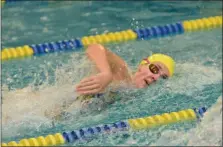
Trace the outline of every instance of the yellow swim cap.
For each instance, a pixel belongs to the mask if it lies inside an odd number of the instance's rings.
[[[153,55],[148,57],[147,59],[148,61],[145,60],[145,59],[140,62],[141,65],[144,64],[148,63],[149,60],[149,63],[158,62],[160,62],[166,66],[169,71],[171,77],[173,75],[175,67],[175,61],[170,56],[163,54],[153,54]]]

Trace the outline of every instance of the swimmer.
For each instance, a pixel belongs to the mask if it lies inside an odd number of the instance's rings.
[[[89,45],[86,51],[86,55],[95,66],[97,71],[96,74],[84,78],[76,85],[75,90],[80,96],[70,101],[68,105],[66,103],[66,107],[63,108],[63,112],[67,111],[67,109],[71,108],[75,108],[79,106],[87,106],[91,103],[92,99],[97,98],[102,99],[104,94],[104,97],[112,97],[119,89],[131,87],[138,88],[145,88],[155,82],[160,78],[166,79],[172,76],[174,72],[175,64],[174,60],[170,56],[162,54],[154,54],[151,56],[147,57],[140,62],[136,72],[135,73],[131,73],[125,61],[120,57],[103,46],[99,44],[93,44]],[[62,114],[60,109],[56,116]]]
[[[174,60],[170,56],[162,54],[154,54],[142,60],[139,65],[137,71],[133,74],[129,72],[128,67],[125,61],[120,57],[107,49],[103,46],[99,44],[94,44],[87,47],[86,53],[89,59],[97,66],[98,74],[82,79],[76,87],[76,92],[82,95],[85,95],[102,93],[108,85],[112,83],[116,83],[115,85],[120,82],[125,83],[128,85],[131,85],[137,88],[146,88],[151,84],[155,82],[160,78],[165,79],[172,76],[174,72],[175,64]]]

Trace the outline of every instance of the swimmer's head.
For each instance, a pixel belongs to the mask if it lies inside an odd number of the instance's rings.
[[[174,72],[175,64],[174,60],[169,56],[168,55],[160,54],[153,54],[153,55],[146,58],[141,61],[137,71],[133,77],[133,81],[137,88],[144,88],[146,87],[157,80],[161,77],[165,79],[172,76]]]

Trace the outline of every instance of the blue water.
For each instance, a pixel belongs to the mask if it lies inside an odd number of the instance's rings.
[[[2,139],[4,143],[13,140],[17,141],[23,138],[36,137],[58,132],[69,131],[83,127],[106,123],[110,123],[125,119],[152,115],[184,109],[202,107],[200,106],[213,107],[220,110],[217,100],[221,100],[222,90],[222,31],[220,27],[219,28],[158,39],[149,40],[133,41],[122,43],[105,45],[124,59],[132,69],[135,69],[139,61],[147,55],[158,52],[169,54],[176,60],[176,72],[174,77],[167,81],[161,80],[157,83],[146,89],[140,90],[128,90],[117,96],[117,100],[112,104],[106,105],[99,111],[92,110],[82,114],[75,114],[69,119],[59,122],[52,126],[50,120],[38,115],[37,111],[47,109],[48,105],[62,102],[67,97],[72,97],[74,94],[72,90],[77,83],[81,80],[83,73],[81,72],[83,60],[84,51],[59,53],[27,58],[22,60],[13,60],[2,63],[2,74],[1,72],[3,105],[2,113],[4,117],[5,113],[11,117],[10,121],[2,125]],[[122,30],[139,28],[166,24],[180,21],[213,16],[222,15],[222,2],[195,1],[193,2],[148,2],[144,1],[118,2],[92,1],[56,2],[18,2],[6,4],[2,10],[2,48],[14,47],[68,39]],[[190,122],[160,127],[150,130],[99,135],[85,141],[76,142],[68,145],[174,145],[222,145],[222,126],[220,125],[222,121],[219,114],[209,121],[204,121],[205,123]],[[209,117],[214,115],[210,112]]]

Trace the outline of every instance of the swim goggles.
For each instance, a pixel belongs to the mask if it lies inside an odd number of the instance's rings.
[[[158,74],[160,70],[159,69],[155,64],[150,63],[148,59],[146,58],[142,60],[146,62],[140,64],[143,65],[148,65],[149,70],[154,74]]]

